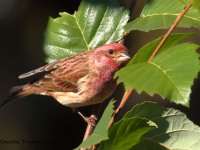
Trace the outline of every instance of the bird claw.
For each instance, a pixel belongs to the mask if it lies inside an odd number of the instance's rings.
[[[80,112],[76,110],[77,112],[83,119],[87,124],[94,126],[96,125],[96,121],[98,120],[96,116],[92,115],[90,117],[86,117]]]
[[[88,124],[92,126],[95,126],[96,125],[97,117],[93,115],[89,116],[91,117],[85,117],[83,118],[87,123]]]

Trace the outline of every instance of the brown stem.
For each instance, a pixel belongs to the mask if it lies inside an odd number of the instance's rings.
[[[192,5],[192,0],[191,0],[189,4],[185,7],[177,17],[173,24],[172,25],[163,38],[159,44],[156,48],[155,50],[149,59],[148,62],[152,62],[151,61],[155,56],[158,52],[168,37],[176,27],[181,20],[185,14],[189,9]]]
[[[120,104],[113,115],[110,122],[109,123],[108,129],[109,128],[110,128],[113,123],[114,123],[115,119],[121,110],[123,108],[129,97],[132,93],[133,91],[133,89],[131,89],[126,92],[125,93],[120,103]]]
[[[192,5],[192,0],[191,0],[189,4],[188,2],[188,4],[180,13],[177,17],[173,24],[172,25],[163,38],[156,48],[155,50],[148,60],[148,62],[152,62],[151,61],[155,56],[158,52],[168,37],[172,32],[178,24],[185,14],[189,9]],[[114,114],[109,124],[109,128],[111,127],[115,120],[115,119],[120,112],[121,110],[124,106],[130,96],[133,91],[133,89],[128,90],[127,92],[125,92],[121,102]]]
[[[88,123],[84,136],[83,141],[87,139],[90,134],[91,136],[91,134],[93,131],[97,121],[97,119],[99,115],[101,108],[102,104],[96,104],[98,105],[94,105],[93,108],[92,112],[89,118],[89,120],[90,118],[92,123]],[[81,150],[87,150],[87,148],[81,148]]]

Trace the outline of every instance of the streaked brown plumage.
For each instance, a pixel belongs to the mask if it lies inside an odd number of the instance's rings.
[[[130,59],[127,53],[127,49],[121,44],[114,43],[112,44],[108,44],[95,49],[94,51],[90,51],[86,52],[67,58],[48,64],[42,67],[19,76],[20,79],[28,77],[41,72],[47,72],[42,78],[37,80],[32,83],[20,86],[14,87],[11,91],[9,98],[3,103],[3,105],[16,98],[23,97],[32,94],[38,94],[50,96],[54,97],[58,101],[62,104],[71,107],[80,107],[100,103],[113,93],[116,86],[116,81],[113,77],[113,75],[120,67],[122,63]]]

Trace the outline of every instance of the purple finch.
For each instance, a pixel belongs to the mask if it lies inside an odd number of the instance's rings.
[[[107,44],[97,48],[95,50],[81,53],[58,61],[53,62],[44,66],[19,76],[20,79],[28,77],[41,72],[46,72],[46,74],[41,78],[30,83],[21,86],[17,86],[11,89],[10,95],[3,105],[12,100],[18,98],[26,96],[33,94],[38,94],[50,96],[54,97],[57,101],[64,105],[71,107],[80,107],[100,103],[104,101],[108,97],[112,94],[116,87],[116,79],[113,78],[114,73],[119,69],[122,63],[127,61],[130,59],[127,48],[120,44],[115,43],[111,44]]]

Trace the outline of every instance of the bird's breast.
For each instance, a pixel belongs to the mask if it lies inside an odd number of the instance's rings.
[[[78,92],[55,92],[49,93],[49,95],[54,97],[57,101],[64,105],[66,105],[70,107],[81,107],[90,105],[97,104],[102,102],[112,94],[116,87],[116,80],[115,80],[112,78],[106,80],[98,77],[99,76],[94,77],[88,76],[90,75],[86,75],[86,76],[80,79],[79,80],[77,83],[78,88]]]
[[[92,79],[88,80],[83,80],[81,81],[82,85],[80,87],[80,95],[85,102],[85,104],[90,105],[100,103],[102,102],[112,94],[116,87],[116,80],[115,80],[112,78],[105,80],[107,79],[103,79],[97,76],[98,77],[93,77]]]

